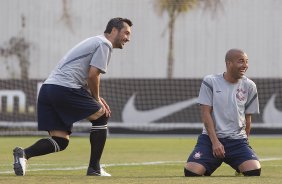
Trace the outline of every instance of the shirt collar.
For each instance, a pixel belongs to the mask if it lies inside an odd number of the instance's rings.
[[[113,48],[112,43],[103,35],[99,35],[98,37],[104,42],[111,47],[112,50]]]

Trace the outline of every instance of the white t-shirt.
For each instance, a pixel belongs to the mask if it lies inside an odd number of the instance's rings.
[[[245,114],[254,114],[259,113],[259,106],[257,90],[255,83],[251,80],[246,77],[245,76],[236,83],[230,83],[224,79],[222,72],[221,74],[211,75],[206,76],[203,80],[200,90],[198,100],[199,104],[207,105],[212,107],[212,117],[214,121],[215,125],[215,130],[218,138],[224,138],[237,139],[246,138],[245,126],[246,128]],[[208,134],[204,126],[202,134]]]

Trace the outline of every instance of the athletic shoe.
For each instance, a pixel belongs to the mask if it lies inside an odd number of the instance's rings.
[[[100,171],[97,171],[90,167],[88,167],[87,174],[87,176],[111,176],[111,174],[107,173],[101,166]]]
[[[235,172],[235,176],[244,176],[243,173],[236,171]]]
[[[26,171],[27,163],[27,159],[25,158],[25,154],[23,149],[19,147],[17,147],[13,150],[14,162],[14,168],[13,168],[16,175],[20,176],[24,176]]]

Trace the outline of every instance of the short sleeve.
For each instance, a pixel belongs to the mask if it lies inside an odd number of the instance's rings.
[[[259,107],[258,94],[256,84],[252,81],[250,79],[249,83],[248,92],[248,97],[245,107],[245,113],[248,114],[258,114],[259,112]]]
[[[213,90],[212,81],[210,77],[208,76],[206,76],[203,80],[201,84],[199,95],[197,101],[199,104],[212,106],[213,102]]]
[[[100,43],[99,45],[94,52],[91,60],[90,65],[95,67],[101,70],[102,73],[106,73],[107,69],[107,66],[110,59],[110,49],[106,44]]]

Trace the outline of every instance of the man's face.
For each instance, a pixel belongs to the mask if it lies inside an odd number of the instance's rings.
[[[248,68],[248,58],[246,54],[247,53],[238,52],[230,62],[229,67],[231,74],[234,79],[238,79],[242,78],[245,74]]]
[[[117,29],[117,33],[114,40],[113,47],[114,48],[118,48],[122,49],[126,42],[130,41],[131,30],[130,26],[127,23],[123,22],[124,26],[119,32]]]

